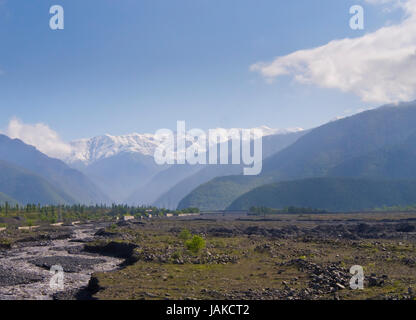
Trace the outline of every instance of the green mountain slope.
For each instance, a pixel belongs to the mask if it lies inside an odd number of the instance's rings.
[[[230,205],[237,197],[258,186],[264,181],[283,181],[313,177],[319,177],[331,175],[343,176],[342,170],[333,173],[333,169],[352,159],[368,155],[383,148],[390,148],[404,143],[416,130],[414,124],[416,120],[416,101],[395,106],[386,106],[326,124],[311,131],[283,150],[268,158],[263,163],[263,170],[261,175],[257,177],[244,177],[230,176],[212,180],[205,185],[195,189],[179,203],[181,207],[191,199],[194,206],[212,209],[223,209]],[[351,170],[350,176],[359,176],[355,170]],[[215,199],[215,205],[213,205],[212,199]],[[384,178],[383,174],[377,176]],[[225,191],[223,185],[227,185]]]
[[[270,184],[258,187],[252,190],[235,200],[227,209],[236,210],[248,209],[253,206],[257,207],[262,206],[280,209],[291,206],[316,208],[331,211],[354,211],[372,209],[377,207],[401,205],[401,206],[412,205],[416,203],[416,181],[393,181],[339,178],[312,178],[300,180],[289,181]]]
[[[165,193],[154,202],[154,205],[168,208],[172,209],[176,209],[178,206],[182,206],[184,204],[180,204],[180,200],[183,198],[193,190],[216,177],[222,176],[237,175],[243,171],[242,166],[238,165],[210,165],[206,166],[194,174],[189,177],[184,179],[172,187],[169,191]]]
[[[0,192],[4,193],[16,201],[22,204],[32,203],[37,204],[39,203],[43,205],[52,204],[71,204],[75,203],[75,200],[60,189],[52,185],[47,181],[41,177],[27,170],[6,162],[4,161],[0,161]]]
[[[199,186],[217,177],[236,175],[242,174],[245,165],[219,165],[214,165],[202,166],[202,168],[191,176],[185,178],[170,188],[170,190],[162,195],[153,203],[154,205],[174,209],[183,204],[179,204],[181,199],[182,199],[193,190]],[[262,146],[263,160],[295,142],[298,138],[307,133],[307,131],[302,131],[293,133],[279,134],[263,137]],[[230,147],[229,160],[231,163],[231,149]]]
[[[389,147],[385,147],[365,155],[348,160],[331,169],[329,173],[330,176],[351,177],[377,178],[388,179],[416,179],[416,134],[412,134],[404,143]]]
[[[308,134],[299,139],[296,143],[264,161],[264,167],[263,174],[275,173],[279,178],[285,180],[306,177],[313,177],[326,175],[334,167],[350,159],[376,151],[381,148],[391,147],[404,142],[415,132],[416,110],[416,102],[397,106],[387,106],[328,123],[313,130]]]
[[[182,209],[190,207],[197,207],[201,210],[221,210],[232,204],[233,200],[256,187],[272,182],[273,179],[266,177],[233,176],[231,180],[229,177],[222,177],[216,178],[198,187],[183,199],[179,202],[178,209]]]
[[[42,153],[32,146],[28,145],[17,139],[11,139],[4,135],[0,134],[0,160],[2,160],[27,170],[48,181],[51,185],[64,192],[79,203],[89,204],[104,203],[108,203],[109,201],[102,191],[97,187],[83,174],[77,170],[71,168],[60,160],[51,158]]]

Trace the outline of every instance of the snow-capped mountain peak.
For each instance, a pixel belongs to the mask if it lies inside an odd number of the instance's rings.
[[[91,164],[99,160],[107,158],[124,152],[139,153],[144,155],[153,156],[155,149],[160,145],[160,140],[156,139],[154,134],[145,134],[134,133],[125,135],[115,136],[108,134],[87,139],[82,139],[70,142],[71,150],[70,154],[65,157],[64,161],[68,163],[81,163],[85,165]],[[275,129],[264,126],[256,128],[262,130],[263,136],[267,136],[277,134],[285,134],[300,131],[304,130],[300,128],[286,129]],[[220,130],[220,128],[216,128],[215,130]],[[238,129],[236,130],[240,131],[243,129]]]
[[[140,134],[135,133],[131,134],[118,136],[113,136],[108,134],[87,139],[82,139],[71,142],[71,154],[64,160],[69,163],[80,162],[87,164],[89,164],[101,159],[110,157],[123,152],[127,152],[140,153],[144,155],[153,155],[155,149],[160,143],[154,139],[154,135],[148,134]]]

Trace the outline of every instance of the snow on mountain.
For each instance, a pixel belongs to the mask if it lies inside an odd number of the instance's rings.
[[[134,133],[132,134],[118,136],[106,135],[94,137],[90,139],[83,139],[74,141],[70,143],[71,147],[71,154],[64,160],[69,163],[81,162],[87,165],[99,160],[113,156],[123,152],[139,153],[145,155],[153,155],[155,148],[159,145],[159,141],[155,140],[154,135],[150,134],[140,134]]]
[[[85,165],[88,165],[102,159],[108,158],[123,152],[138,153],[145,155],[152,156],[159,145],[161,141],[157,139],[154,134],[143,134],[134,133],[130,134],[118,136],[113,136],[108,134],[87,139],[82,139],[70,142],[71,152],[62,159],[66,162],[71,164],[76,163],[81,163]],[[304,130],[300,128],[284,129],[274,129],[266,126],[262,126],[255,129],[261,129],[264,136],[279,134],[285,134]],[[212,129],[221,133],[222,128]],[[239,133],[243,129],[236,129]]]

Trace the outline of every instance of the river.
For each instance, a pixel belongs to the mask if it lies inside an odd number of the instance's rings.
[[[117,269],[122,260],[111,257],[94,255],[82,251],[83,241],[93,237],[95,232],[101,227],[99,224],[86,224],[69,227],[73,232],[72,236],[66,239],[41,242],[20,246],[16,246],[11,249],[0,252],[0,300],[49,300],[53,299],[54,295],[59,292],[72,292],[87,286],[92,273],[98,271],[109,271]],[[49,265],[62,265],[63,269],[63,289],[49,284],[52,278],[57,279],[57,275],[50,271]],[[53,280],[53,284],[59,283]]]

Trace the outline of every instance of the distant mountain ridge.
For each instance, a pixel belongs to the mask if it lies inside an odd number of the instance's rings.
[[[42,178],[77,202],[89,204],[94,203],[105,203],[154,204],[163,193],[167,193],[174,185],[203,168],[203,166],[163,165],[157,165],[153,158],[154,151],[160,143],[153,134],[140,134],[135,133],[121,136],[104,135],[88,139],[82,139],[70,143],[72,152],[61,157],[63,161],[51,158],[40,152],[34,147],[26,144],[18,139],[11,139],[6,136],[0,136],[0,159],[29,171]],[[257,128],[261,130],[266,138],[275,134],[285,135],[294,132],[302,132],[301,128],[287,129],[274,129],[264,126]],[[172,198],[172,206],[176,206],[179,201],[189,190],[181,191]],[[219,134],[224,135],[224,129],[215,129]],[[199,179],[195,179],[196,187],[199,183]],[[230,137],[223,137],[226,141]],[[220,173],[213,173],[214,177]],[[206,182],[203,178],[200,183]],[[237,133],[242,131],[238,128]]]
[[[138,205],[147,204],[154,204],[159,206],[176,207],[180,199],[200,183],[207,182],[203,179],[196,179],[190,190],[172,190],[173,194],[168,193],[175,185],[184,179],[207,166],[175,165],[168,165],[160,166],[156,164],[153,158],[155,150],[161,142],[152,134],[142,134],[134,133],[126,135],[118,136],[107,135],[71,142],[72,153],[63,159],[71,166],[80,170],[101,188],[113,202]],[[282,136],[304,132],[301,128],[285,129],[275,129],[264,126],[257,128],[261,130],[265,139],[272,136]],[[229,137],[224,137],[222,128],[213,129],[223,136],[222,140],[229,140]],[[168,202],[161,198],[165,192]],[[242,128],[236,128],[236,132],[242,132]],[[265,150],[273,147],[265,144]],[[208,179],[217,175],[213,173]],[[233,129],[224,129],[228,131]]]
[[[70,142],[71,150],[72,148],[71,154],[63,158],[64,161],[69,164],[74,163],[81,163],[87,166],[97,161],[117,155],[121,153],[137,153],[150,156],[154,154],[154,151],[160,142],[155,140],[154,135],[150,134],[140,134],[134,133],[128,135],[118,136],[106,135],[94,137],[89,139],[83,139]]]
[[[280,182],[264,185],[253,189],[235,200],[227,209],[232,210],[246,210],[252,207],[263,207],[282,209],[291,206],[305,208],[323,209],[331,212],[368,210],[383,207],[416,205],[416,180],[408,181],[400,181],[344,178],[327,177],[329,178],[312,178]]]
[[[5,197],[6,198],[0,200],[7,201],[10,203],[19,203],[24,205],[29,203],[46,205],[49,204],[75,204],[77,201],[62,190],[54,186],[45,179],[25,169],[16,166],[7,162],[0,160],[0,190]]]
[[[416,102],[408,102],[398,106],[388,105],[352,116],[328,123],[312,130],[300,138],[293,144],[265,160],[262,175],[255,177],[246,177],[232,176],[216,178],[198,187],[188,194],[179,204],[179,208],[186,206],[194,206],[209,209],[223,209],[229,207],[238,198],[253,189],[265,184],[275,182],[327,176],[344,177],[375,177],[381,179],[397,179],[402,178],[416,166],[405,167],[413,162],[413,149],[406,143],[416,132]],[[396,152],[401,152],[405,157],[400,157]]]
[[[59,194],[59,198],[54,196],[51,198],[63,203],[76,203],[91,204],[108,203],[109,201],[102,191],[96,186],[82,173],[70,167],[60,160],[51,158],[42,153],[32,146],[26,144],[20,140],[16,139],[11,139],[4,135],[0,135],[0,159],[6,163],[16,171],[16,168],[21,171],[19,177],[23,175],[23,171],[27,175],[35,176],[47,182],[48,188],[52,189],[53,193]],[[26,202],[21,198],[0,189],[1,191],[19,201]],[[28,194],[27,201],[33,201],[36,199]],[[0,176],[6,176],[6,171],[0,172]],[[28,189],[32,188],[32,184],[28,184]],[[36,190],[31,190],[36,194]]]
[[[407,180],[412,179],[416,179],[416,130],[415,133],[411,134],[404,142],[391,146],[384,147],[361,156],[350,159],[336,166],[329,171],[328,175],[339,177],[355,177],[379,179],[403,179]]]
[[[224,176],[239,175],[243,174],[244,163],[239,165],[211,165],[201,166],[200,170],[180,181],[159,197],[153,204],[159,206],[175,209],[178,207],[180,201],[195,188],[217,177]],[[309,131],[304,130],[302,131],[280,134],[276,134],[263,137],[262,142],[262,158],[265,159],[295,142],[299,138]]]
[[[82,169],[81,170],[115,202],[120,203],[128,202],[130,204],[134,202],[128,200],[128,196],[134,193],[139,188],[143,187],[148,183],[159,173],[170,166],[165,165],[161,166],[156,164],[152,156],[145,155],[138,153],[124,152],[113,156],[99,160]],[[143,202],[136,201],[137,204],[143,204]]]
[[[159,146],[161,142],[157,140],[155,134],[145,134],[134,133],[130,134],[115,136],[108,134],[91,138],[77,140],[70,142],[70,145],[72,150],[70,154],[62,157],[62,160],[69,164],[77,163],[81,163],[84,165],[89,165],[97,161],[114,156],[121,153],[137,153],[149,156],[153,156],[155,149]],[[262,130],[264,136],[302,131],[303,129],[299,128],[285,129],[274,129],[266,126],[262,126],[257,128]],[[241,132],[242,128],[235,128]],[[219,128],[213,130],[218,130],[222,130]]]

